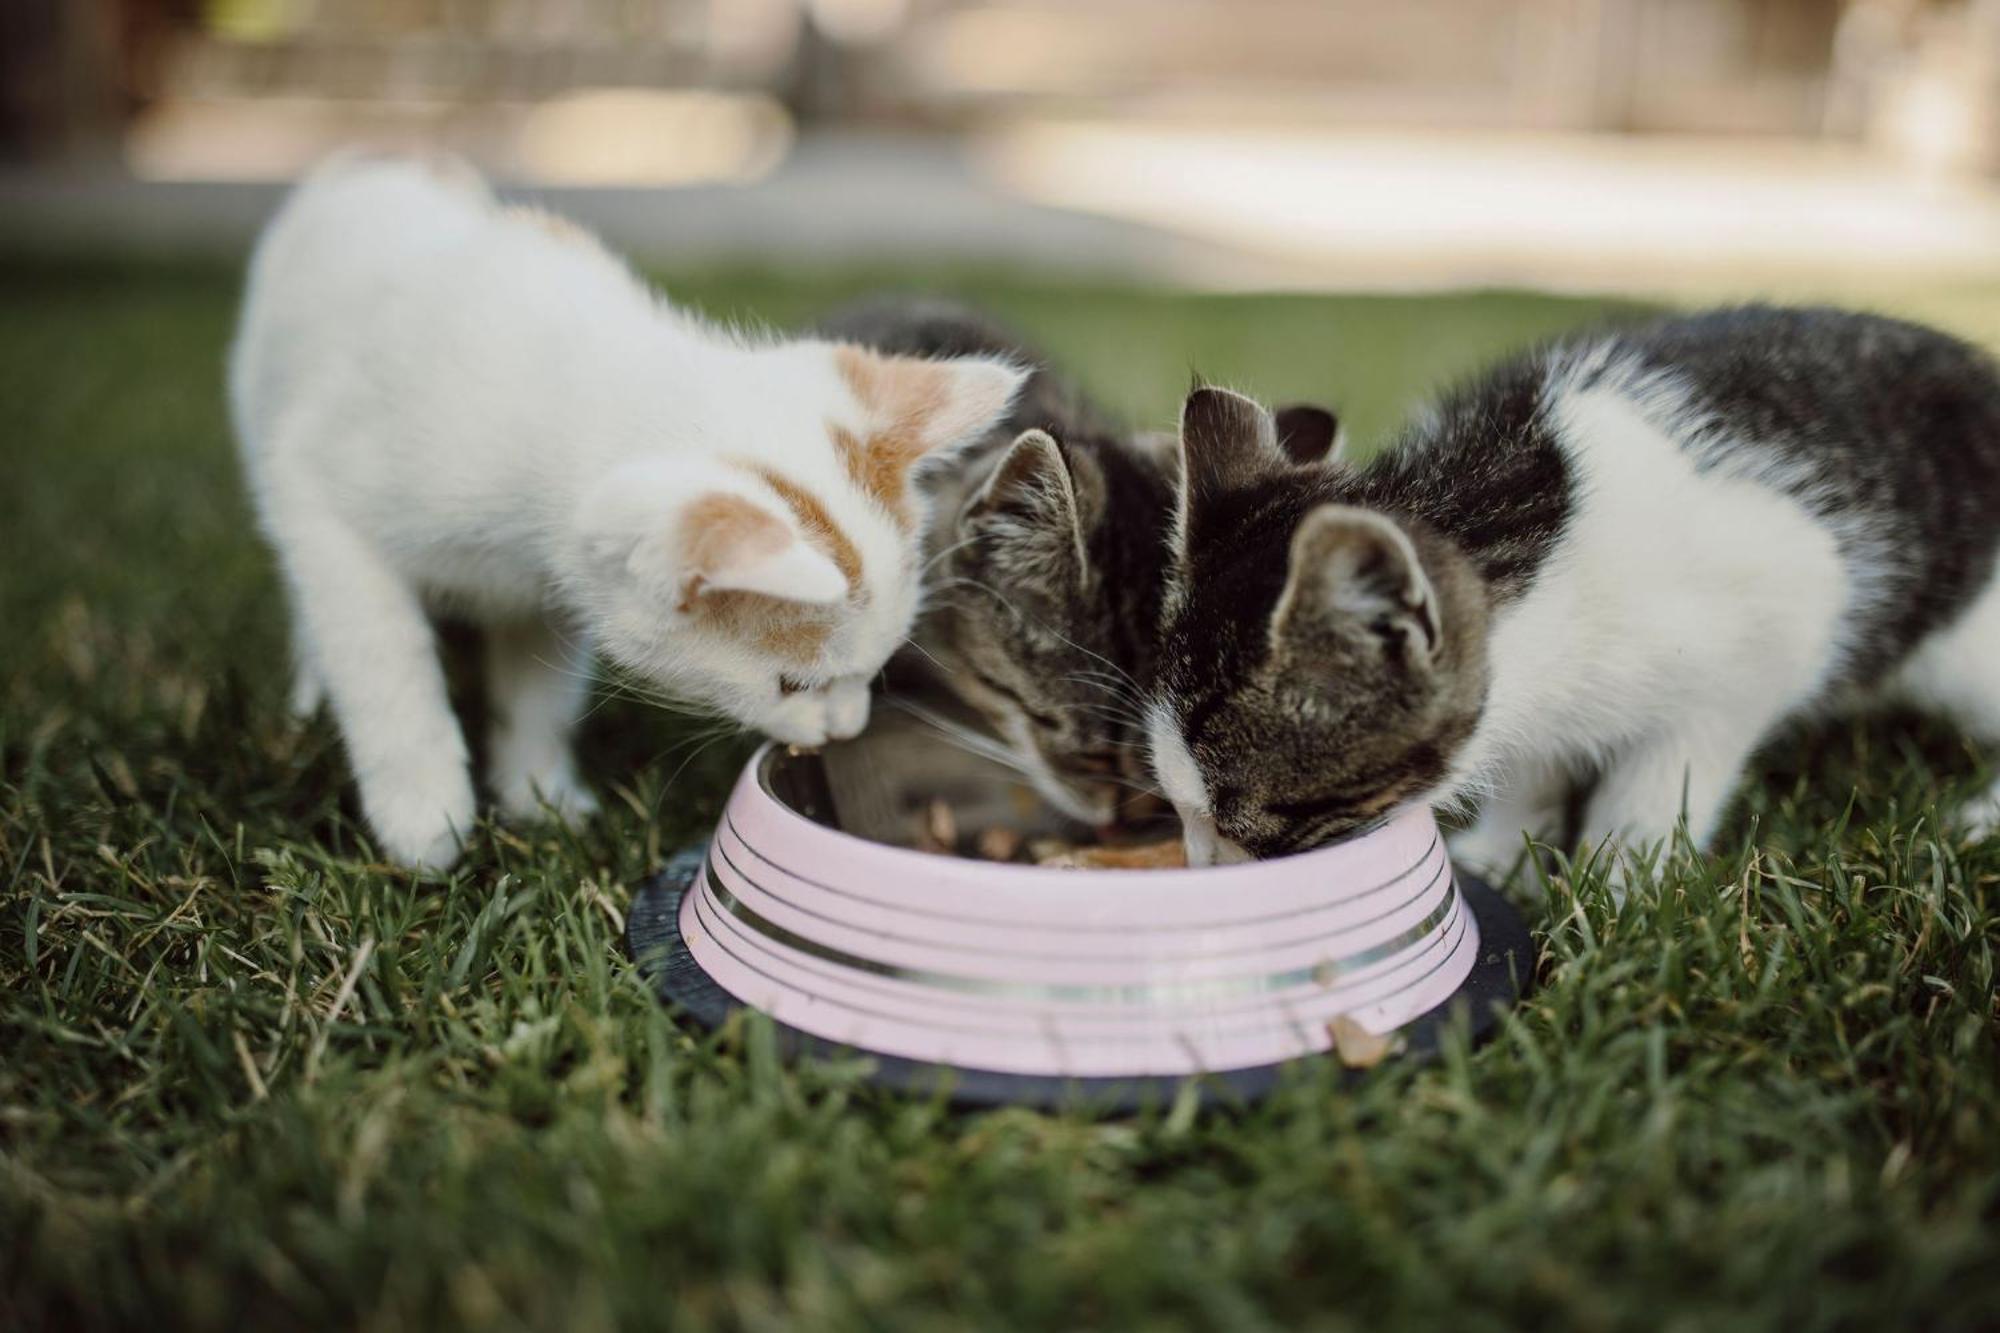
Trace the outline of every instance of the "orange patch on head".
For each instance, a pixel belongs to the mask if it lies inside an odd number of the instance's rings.
[[[859,347],[841,346],[834,349],[836,368],[870,418],[871,428],[864,437],[837,425],[828,428],[845,470],[860,489],[872,496],[908,528],[916,519],[908,503],[909,470],[933,447],[926,430],[949,403],[952,372],[945,366],[909,358],[882,356]]]
[[[691,574],[678,609],[685,613],[701,592],[701,584],[709,574],[727,564],[755,559],[782,551],[793,538],[781,521],[748,499],[725,493],[705,495],[689,504],[683,519],[684,564]]]
[[[792,665],[809,666],[817,660],[836,627],[838,609],[797,603],[750,593],[719,591],[702,595],[691,609],[711,630],[743,641]]]
[[[689,505],[684,517],[684,556],[691,575],[678,609],[698,617],[709,630],[737,639],[796,666],[810,666],[819,657],[837,625],[839,609],[750,592],[702,588],[703,572],[731,563],[758,559],[781,551],[796,538],[779,518],[753,500],[727,493],[706,494]],[[803,536],[832,560],[854,591],[859,589],[860,553],[816,499],[795,484],[762,468],[752,468],[795,513]]]
[[[845,531],[837,526],[819,499],[787,478],[766,467],[752,465],[749,469],[768,485],[791,510],[806,540],[831,560],[849,584],[851,595],[861,592],[861,558],[858,548]]]

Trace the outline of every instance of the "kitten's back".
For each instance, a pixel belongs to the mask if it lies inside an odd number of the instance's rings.
[[[231,358],[228,383],[240,439],[253,444],[274,436],[273,413],[295,405],[303,385],[344,376],[417,385],[449,380],[454,362],[483,367],[517,361],[526,369],[552,349],[616,346],[619,328],[642,329],[653,319],[652,297],[628,268],[584,233],[530,210],[502,205],[471,170],[450,160],[343,153],[320,166],[292,193],[264,233],[251,262],[242,316]]]
[[[1861,594],[1850,612],[1850,647],[1842,674],[1852,680],[1872,680],[1929,633],[1948,622],[1986,585],[2000,545],[2000,370],[1986,353],[1950,335],[1905,321],[1835,309],[1744,306],[1669,318],[1617,335],[1608,342],[1600,374],[1623,379],[1642,402],[1647,399],[1644,377],[1657,377],[1664,390],[1650,404],[1702,470],[1743,477],[1787,494],[1834,534]]]

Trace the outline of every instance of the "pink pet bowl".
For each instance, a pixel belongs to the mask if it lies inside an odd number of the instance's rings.
[[[1429,811],[1411,811],[1354,840],[1281,860],[1201,869],[1139,870],[1052,869],[956,858],[868,841],[838,829],[820,760],[765,747],[746,768],[707,847],[684,855],[634,901],[628,932],[632,948],[665,997],[711,1026],[741,1006],[769,1014],[793,1050],[875,1054],[879,1079],[902,1086],[945,1086],[961,1100],[1135,1104],[1164,1097],[1186,1078],[1207,1078],[1249,1098],[1269,1089],[1283,1064],[1329,1053],[1336,1019],[1397,1040],[1398,1059],[1432,1049],[1453,1015],[1477,1034],[1491,1027],[1531,973],[1532,950],[1520,918],[1490,888],[1454,871]]]

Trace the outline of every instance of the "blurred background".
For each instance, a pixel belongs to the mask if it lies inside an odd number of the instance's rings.
[[[7,0],[0,12],[0,211],[7,233],[157,249],[237,249],[287,180],[337,143],[449,145],[514,187],[547,197],[657,263],[989,263],[1203,288],[1393,290],[1499,286],[1685,298],[1750,292],[1864,299],[1922,289],[1956,321],[2000,336],[1991,294],[2000,278],[2000,0]]]

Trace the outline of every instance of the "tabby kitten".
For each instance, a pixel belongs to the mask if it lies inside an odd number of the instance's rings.
[[[1094,824],[1109,821],[1143,767],[1137,701],[1141,682],[1149,678],[1165,556],[1165,528],[1172,490],[1173,442],[1135,436],[1048,367],[1046,357],[988,317],[951,301],[879,297],[837,313],[821,331],[895,355],[1002,357],[1033,368],[1011,411],[955,464],[935,474],[939,519],[930,536],[926,608],[899,672],[941,685],[980,713],[1045,798],[1065,813]],[[1338,429],[1329,413],[1299,407],[1286,415],[1289,438],[1302,454],[1325,453]]]
[[[1748,307],[1667,319],[1643,328],[1575,338],[1510,362],[1448,397],[1390,451],[1361,468],[1297,466],[1274,447],[1272,418],[1248,398],[1204,388],[1184,404],[1183,464],[1157,682],[1147,705],[1153,764],[1186,821],[1191,860],[1283,855],[1341,838],[1406,806],[1486,793],[1485,809],[1455,850],[1489,869],[1511,865],[1529,837],[1558,833],[1572,782],[1595,774],[1580,833],[1632,847],[1660,843],[1682,818],[1695,845],[1708,842],[1750,755],[1781,722],[1862,699],[1894,698],[1947,712],[1985,741],[2000,741],[2000,610],[2000,371],[1966,343],[1912,324],[1831,310]],[[1975,831],[2000,819],[1999,788],[1965,812]]]
[[[585,813],[593,802],[572,766],[570,739],[595,649],[652,689],[711,708],[783,740],[812,744],[858,732],[869,713],[868,683],[911,628],[927,507],[914,475],[985,430],[1004,412],[1024,373],[999,357],[919,362],[823,341],[742,340],[677,311],[588,235],[548,215],[504,206],[463,166],[347,156],[318,171],[290,198],[258,244],[229,370],[231,405],[254,502],[291,594],[298,709],[331,701],[376,839],[399,862],[448,865],[475,814],[468,750],[450,705],[426,610],[450,604],[487,628],[493,787],[510,814]]]

